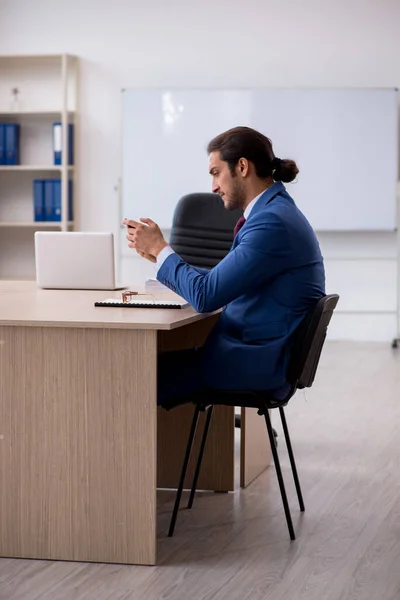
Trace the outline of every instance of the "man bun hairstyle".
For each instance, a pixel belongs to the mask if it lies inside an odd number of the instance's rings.
[[[299,172],[299,170],[295,161],[288,159],[280,159],[275,157],[272,161],[272,176],[275,181],[281,181],[287,183],[292,182],[296,177]]]
[[[271,140],[259,132],[249,127],[235,127],[215,137],[208,145],[207,150],[208,154],[218,151],[222,160],[227,162],[232,175],[234,175],[236,165],[241,158],[245,158],[254,164],[257,176],[263,179],[271,177],[276,181],[280,181],[288,183],[294,180],[299,172],[296,162],[288,159],[282,160],[274,156]]]

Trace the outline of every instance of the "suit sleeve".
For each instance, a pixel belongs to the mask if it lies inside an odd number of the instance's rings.
[[[175,254],[168,257],[158,272],[157,279],[172,289],[181,296],[198,312],[211,312],[220,308],[244,294],[277,276],[287,266],[290,249],[286,229],[282,221],[275,215],[270,215],[267,223],[257,223],[243,230],[239,244],[213,269],[205,273],[200,273]]]
[[[169,256],[175,253],[175,251],[169,246],[167,246],[160,252],[157,258],[156,265],[156,274],[163,264],[168,257]],[[198,267],[192,267],[195,268],[197,272],[201,274],[205,274],[209,272],[209,269],[202,268]]]

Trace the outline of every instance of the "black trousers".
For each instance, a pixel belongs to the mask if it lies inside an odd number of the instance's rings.
[[[169,398],[176,398],[200,391],[205,387],[202,362],[202,349],[193,348],[193,349],[164,353],[159,355],[158,359],[157,394],[157,405],[163,405]]]
[[[163,405],[171,398],[177,398],[199,392],[206,388],[205,375],[202,356],[202,348],[195,348],[187,350],[169,352],[159,355],[158,360],[157,399],[157,405]],[[270,394],[278,400],[284,399],[287,395],[290,389],[289,382],[277,389],[271,389]]]

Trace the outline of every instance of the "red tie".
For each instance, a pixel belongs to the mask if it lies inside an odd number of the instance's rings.
[[[243,216],[241,217],[240,217],[235,226],[234,231],[234,238],[240,230],[244,224],[246,220]]]

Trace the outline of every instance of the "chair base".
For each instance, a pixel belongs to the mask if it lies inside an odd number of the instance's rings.
[[[168,536],[172,537],[174,532],[189,461],[192,449],[200,412],[207,411],[207,416],[204,428],[193,481],[188,504],[188,508],[192,508],[193,503],[207,438],[213,411],[213,404],[208,406],[196,404],[194,414],[190,431],[181,474],[174,505]],[[295,535],[288,502],[277,449],[276,432],[272,427],[269,412],[269,408],[267,405],[259,409],[258,414],[264,416],[275,467],[283,505],[290,537],[291,540],[295,540]],[[285,439],[287,446],[291,467],[301,512],[305,510],[301,489],[287,425],[283,405],[279,408]]]

